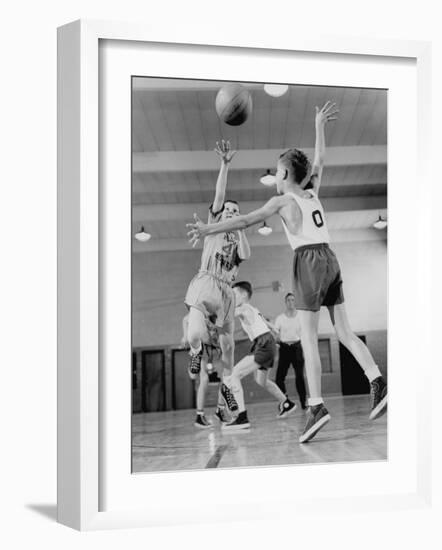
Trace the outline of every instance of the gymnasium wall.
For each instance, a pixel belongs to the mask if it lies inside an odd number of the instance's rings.
[[[145,253],[137,253],[133,255],[133,347],[177,345],[181,338],[181,321],[186,310],[182,302],[189,282],[199,267],[201,251],[190,249],[186,250]],[[333,247],[339,259],[344,279],[344,290],[348,313],[353,329],[358,332],[377,331],[385,331],[387,327],[387,248],[386,241],[373,241],[334,243]],[[291,287],[290,279],[292,259],[292,251],[286,246],[253,247],[251,258],[241,266],[239,278],[251,281],[256,290],[252,301],[267,316],[273,318],[284,309],[284,295]],[[322,310],[320,322],[320,334],[329,334],[333,330],[326,310]],[[275,293],[270,286],[273,281],[282,282],[283,290]]]
[[[142,355],[145,348],[134,349],[133,377],[133,412],[168,410],[179,408],[193,408],[195,404],[195,394],[196,386],[189,380],[185,366],[187,365],[187,351],[176,349],[172,346],[164,348],[164,360],[162,373],[152,368],[154,364],[150,363],[151,371],[145,389],[148,394],[143,397]],[[321,343],[329,345],[330,362],[323,361],[322,391],[325,396],[340,395],[343,388],[340,364],[339,344],[334,333],[321,336],[320,349],[324,352],[324,348]],[[364,331],[367,343],[384,377],[388,379],[387,366],[387,332],[384,330]],[[247,403],[266,401],[272,401],[270,394],[261,388],[253,381],[253,377],[249,376],[243,380],[243,386]],[[289,369],[286,381],[287,392],[293,398],[298,399],[295,389],[294,370]],[[210,384],[206,398],[206,407],[215,406],[217,397],[217,385]],[[251,348],[246,340],[242,340],[236,343],[235,352],[236,362]],[[276,374],[277,358],[275,359],[274,367],[270,372],[271,379],[275,379]],[[176,351],[181,358],[175,367],[173,357]],[[143,401],[147,407],[143,410]]]
[[[186,311],[182,301],[189,281],[199,267],[200,251],[189,250],[133,254],[133,346],[137,348],[136,359],[137,378],[141,381],[141,352],[145,347],[165,348],[164,374],[166,387],[165,402],[166,409],[174,408],[173,391],[179,392],[178,398],[192,406],[190,381],[182,380],[174,391],[172,350],[178,346],[181,338],[181,320]],[[339,259],[344,279],[344,290],[349,318],[356,333],[364,335],[376,361],[386,377],[387,371],[387,252],[386,241],[336,242],[333,247]],[[253,247],[251,258],[241,266],[240,279],[250,280],[256,290],[252,300],[266,316],[273,318],[284,309],[284,295],[290,288],[292,253],[287,246]],[[329,370],[322,375],[323,395],[341,394],[342,386],[339,345],[330,322],[327,310],[322,309],[320,321],[320,334],[329,344]],[[270,397],[258,388],[251,380],[245,380],[244,385],[248,401],[266,400]],[[141,411],[141,385],[134,393],[134,412]],[[290,394],[294,394],[293,372],[291,368],[286,385]],[[278,293],[272,290],[272,281],[282,282],[283,289]],[[244,338],[244,334],[239,333],[237,337]],[[207,405],[212,401],[209,394]],[[211,398],[215,399],[216,388]],[[241,344],[236,351],[240,354]]]

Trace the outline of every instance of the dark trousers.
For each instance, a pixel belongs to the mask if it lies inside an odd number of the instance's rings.
[[[304,377],[304,358],[301,343],[287,344],[281,342],[279,349],[279,358],[275,382],[284,394],[287,394],[286,390],[285,381],[289,367],[292,365],[295,372],[295,383],[297,392],[302,406],[304,407],[306,402],[306,389]]]

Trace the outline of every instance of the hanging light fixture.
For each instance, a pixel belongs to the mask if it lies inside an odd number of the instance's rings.
[[[373,223],[373,227],[379,230],[385,229],[387,226],[387,220],[382,218],[381,215],[379,215],[378,220]]]
[[[273,97],[280,97],[286,93],[289,87],[288,85],[274,84],[265,84],[264,87],[265,92],[269,95]]]
[[[276,180],[275,176],[273,175],[269,169],[267,169],[266,173],[261,176],[260,181],[263,185],[268,186],[273,186],[275,184]]]
[[[263,222],[263,224],[258,230],[259,234],[263,236],[267,236],[271,234],[273,230],[272,229],[272,228],[267,225],[266,222]]]
[[[141,228],[139,232],[135,234],[135,239],[136,239],[141,242],[146,242],[150,240],[151,238],[151,234],[146,232],[145,231],[144,226],[141,226]]]

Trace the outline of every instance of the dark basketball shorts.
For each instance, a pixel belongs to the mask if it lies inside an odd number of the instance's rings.
[[[319,311],[322,306],[331,306],[340,304],[344,302],[343,285],[340,267],[337,259],[334,253],[327,244],[320,244],[308,245],[299,247],[295,251],[293,266],[293,291],[295,298],[295,306],[298,310]]]
[[[234,294],[230,284],[214,276],[207,272],[202,271],[197,273],[190,283],[185,298],[185,303],[188,308],[193,307],[200,310],[208,320],[214,324],[219,328],[225,328],[233,325],[234,321],[234,311],[235,305]]]
[[[261,335],[254,339],[250,351],[250,355],[253,355],[255,361],[259,366],[259,370],[268,370],[273,367],[276,351],[276,345],[274,337],[272,336],[270,332]]]

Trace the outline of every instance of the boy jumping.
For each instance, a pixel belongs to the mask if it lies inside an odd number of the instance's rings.
[[[387,405],[387,386],[368,348],[351,330],[345,307],[341,272],[337,258],[329,245],[330,240],[323,208],[318,197],[325,157],[325,124],[336,119],[337,111],[334,103],[328,102],[320,109],[316,107],[315,125],[316,129],[315,158],[312,167],[305,153],[298,149],[290,149],[281,155],[277,164],[276,181],[278,196],[273,197],[260,208],[254,211],[217,224],[205,225],[194,214],[195,222],[188,225],[190,242],[195,244],[200,238],[220,232],[238,230],[260,223],[274,214],[279,214],[289,243],[294,252],[293,273],[295,299],[301,326],[301,340],[305,358],[305,364],[310,396],[307,420],[304,430],[299,439],[301,443],[308,442],[331,418],[324,404],[321,391],[321,366],[318,342],[318,324],[321,305],[327,307],[339,341],[352,353],[363,370],[371,385],[371,410],[369,418],[374,419],[385,413]]]

